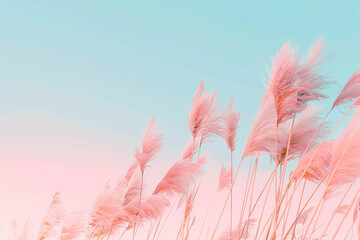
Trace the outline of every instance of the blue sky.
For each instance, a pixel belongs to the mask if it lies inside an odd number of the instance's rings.
[[[165,137],[165,148],[177,158],[190,135],[187,129],[186,118],[192,102],[192,97],[202,77],[205,76],[206,90],[216,89],[223,103],[227,103],[233,93],[235,104],[242,113],[239,134],[239,146],[243,146],[264,91],[263,78],[266,74],[265,66],[286,41],[290,40],[303,54],[322,34],[328,43],[328,52],[334,55],[323,70],[336,84],[327,91],[331,100],[360,65],[359,1],[309,1],[276,1],[272,2],[242,1],[216,1],[209,2],[179,1],[0,1],[0,129],[13,136],[18,136],[14,142],[22,141],[24,136],[33,136],[59,125],[66,125],[65,131],[76,131],[85,138],[97,138],[103,145],[122,146],[127,152],[126,159],[132,155],[134,146],[139,145],[139,137],[151,117],[155,116]],[[220,162],[226,153],[226,143],[219,144],[216,139],[212,145],[213,158]],[[325,111],[330,104],[324,100]]]

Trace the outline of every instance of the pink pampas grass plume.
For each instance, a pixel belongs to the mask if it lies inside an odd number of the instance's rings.
[[[158,194],[153,194],[145,201],[141,203],[140,209],[139,213],[142,219],[153,220],[160,218],[165,210],[170,204],[170,203],[166,196]]]
[[[209,138],[218,135],[216,136],[221,136],[222,134],[222,130],[221,126],[222,116],[218,108],[218,104],[217,99],[213,98],[215,97],[215,91],[213,96],[210,102],[208,111],[207,116],[204,121],[202,126],[202,130],[200,131],[201,135],[200,142],[200,146],[208,141]]]
[[[89,230],[91,234],[101,235],[102,234],[108,232],[113,228],[114,224],[114,220],[120,216],[118,215],[126,215],[122,207],[122,203],[121,199],[117,196],[107,183],[102,193],[98,197],[91,211],[90,215]]]
[[[215,91],[210,94],[204,94],[204,83],[202,79],[200,84],[194,96],[193,100],[193,104],[190,111],[188,115],[188,126],[191,133],[194,139],[201,133],[203,140],[208,137],[213,133],[218,134],[220,121],[221,120],[217,110],[217,101],[215,97]]]
[[[314,46],[310,47],[310,48],[307,54],[307,58],[306,63],[310,65],[315,67],[320,65],[323,64],[326,59],[321,56],[323,55],[321,55],[326,45],[324,42],[323,44],[322,35],[318,40]]]
[[[138,166],[138,162],[134,162],[130,167],[127,172],[125,176],[125,178],[128,182],[130,180],[133,174],[137,168]]]
[[[334,212],[337,214],[344,214],[345,213],[349,206],[348,204],[344,204],[342,205],[338,208],[333,211]]]
[[[244,239],[246,234],[244,230],[241,236],[239,236],[240,232],[237,230],[240,229],[248,228],[248,232],[246,238],[247,239],[251,239],[252,234],[251,232],[256,222],[256,219],[250,219],[243,222],[242,222],[241,226],[235,226],[233,230],[232,230],[230,235],[229,230],[224,231],[222,235],[220,236],[218,240],[233,240]]]
[[[87,219],[84,213],[80,212],[73,212],[75,213],[70,213],[67,217],[65,221],[61,231],[60,240],[71,240],[76,239],[82,236],[86,233],[87,229],[86,223]]]
[[[205,154],[201,155],[197,163],[196,167],[198,171],[198,173],[201,173],[201,169],[205,164],[207,160],[207,153],[203,153]]]
[[[356,98],[360,97],[360,70],[358,70],[351,76],[336,99],[333,104],[333,108],[340,105],[344,104]]]
[[[218,191],[221,191],[225,189],[229,189],[231,184],[231,169],[228,169],[223,166],[222,166],[220,170],[220,173],[218,187]]]
[[[311,207],[309,208],[302,213],[297,219],[297,221],[296,219],[297,223],[302,224],[304,225],[306,222],[308,218],[310,213],[313,211],[314,207]]]
[[[308,57],[306,62],[302,64],[299,61],[299,57],[295,57],[295,50],[290,47],[289,43],[283,45],[281,50],[272,61],[272,68],[269,73],[269,82],[260,107],[253,124],[243,155],[245,157],[254,155],[258,155],[264,152],[274,155],[274,150],[276,131],[276,126],[281,123],[292,118],[297,114],[305,110],[309,101],[316,100],[325,96],[317,92],[328,84],[318,72],[318,67],[324,61],[319,57],[324,45],[320,38],[316,45],[308,53]]]
[[[140,172],[138,171],[134,172],[134,173],[127,186],[127,188],[124,195],[123,204],[121,205],[126,205],[130,202],[135,200],[133,199],[138,199],[140,196],[140,187],[141,189],[140,182],[141,182],[140,177]]]
[[[318,74],[318,67],[322,61],[318,59],[324,47],[321,37],[314,47],[309,51],[307,61],[304,63],[300,63],[300,59],[296,54],[295,50],[291,47],[289,42],[283,45],[282,49],[280,51],[272,61],[272,67],[269,73],[269,90],[263,98],[267,98],[270,93],[273,96],[277,115],[277,122],[278,124],[294,117],[298,113],[304,110],[308,101],[317,100],[326,96],[319,93],[318,91],[324,87],[327,83],[322,76]]]
[[[302,155],[308,146],[309,143],[318,127],[320,118],[319,115],[320,111],[318,107],[311,106],[304,110],[296,120],[293,129],[292,133],[287,157],[288,161],[296,158]],[[290,132],[290,123],[287,122],[280,125],[279,128],[279,132],[278,136],[279,142],[277,150],[278,154],[277,161],[281,162],[284,161],[287,152],[288,140]],[[317,140],[321,137],[323,137],[323,132],[324,128],[320,128],[314,138],[311,142],[310,149],[317,144]]]
[[[30,234],[30,230],[28,221],[27,221],[23,223],[19,224],[14,221],[11,225],[10,228],[10,233],[9,240],[26,240],[31,239]]]
[[[44,217],[40,227],[39,235],[38,239],[40,240],[44,240],[48,238],[54,238],[58,236],[60,229],[61,226],[65,218],[66,214],[62,201],[61,201],[59,192],[57,192],[53,197],[52,201]]]
[[[194,154],[197,152],[197,146],[194,142],[194,139],[192,138],[190,138],[183,151],[182,159],[185,160],[187,160],[192,161],[193,159]]]
[[[131,201],[125,208],[126,212],[131,218],[128,225],[127,229],[129,229],[133,227],[135,222],[136,223],[140,223],[141,221],[148,220],[155,220],[159,218],[170,204],[170,203],[166,196],[159,194],[151,194],[147,199],[143,201],[141,201],[140,205],[138,199],[134,201]]]
[[[188,124],[190,131],[192,134],[193,138],[195,138],[200,129],[203,122],[206,117],[208,108],[208,96],[203,94],[204,90],[204,83],[202,79],[200,83],[200,84],[193,98],[193,104],[191,108],[190,113],[188,116]]]
[[[185,194],[190,181],[195,178],[196,174],[198,174],[199,170],[196,163],[190,162],[191,161],[178,160],[168,171],[164,177],[157,186],[153,193],[156,194],[163,193],[173,197],[176,193],[180,193]]]
[[[334,153],[333,153],[329,171],[329,175],[327,180],[328,188],[325,197],[327,197],[333,193],[341,186],[348,183],[352,183],[360,177],[360,163],[359,159],[360,155],[360,132],[359,128],[360,122],[360,111],[358,110],[354,115],[345,130],[341,136],[337,141],[334,147]]]
[[[284,44],[280,52],[276,54],[275,59],[272,59],[272,67],[269,74],[269,84],[268,86],[270,90],[269,94],[273,95],[277,117],[277,124],[292,117],[297,110],[293,108],[294,103],[294,99],[292,98],[292,103],[287,99],[297,93],[298,89],[295,88],[295,84],[297,79],[297,75],[298,67],[299,57],[295,57],[295,50],[291,48],[289,41],[288,43]],[[295,105],[297,101],[296,99]]]
[[[139,164],[141,171],[143,172],[145,168],[147,163],[152,160],[155,155],[161,150],[162,146],[162,135],[154,131],[154,124],[155,118],[152,118],[150,121],[148,126],[143,136],[142,137],[142,152],[138,149],[136,149],[136,151],[135,156]]]
[[[260,107],[253,123],[252,129],[251,129],[243,155],[245,157],[249,156],[258,155],[264,152],[270,154],[274,154],[274,150],[276,131],[276,113],[274,104],[274,100],[271,98],[267,98],[264,102]]]
[[[223,117],[222,134],[226,142],[228,147],[231,151],[235,151],[236,137],[236,133],[238,128],[238,124],[240,119],[240,112],[235,111],[233,108],[233,96]]]
[[[326,98],[326,96],[318,92],[323,89],[331,83],[326,81],[324,76],[319,73],[320,67],[325,63],[328,58],[323,56],[322,53],[326,45],[323,41],[322,37],[320,37],[314,46],[310,47],[308,51],[306,59],[304,63],[302,63],[300,67],[301,69],[299,73],[299,81],[297,81],[296,86],[302,89],[297,93],[298,97],[298,104],[305,104],[309,101],[318,100],[322,98]]]
[[[360,95],[354,102],[352,106],[352,108],[359,108],[360,106]]]
[[[294,171],[293,174],[294,179],[299,179],[302,175],[312,157],[314,157],[305,173],[304,174],[304,178],[313,182],[319,182],[327,173],[330,166],[334,145],[335,141],[331,140],[323,143],[321,147],[317,150],[318,146],[314,147],[313,149],[300,158],[298,165]],[[317,151],[316,155],[313,154]]]

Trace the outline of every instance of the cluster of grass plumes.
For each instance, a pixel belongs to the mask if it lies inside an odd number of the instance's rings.
[[[241,115],[233,106],[233,100],[226,106],[221,106],[215,92],[204,93],[204,81],[201,81],[193,99],[193,104],[188,115],[189,141],[186,145],[182,156],[176,161],[152,190],[150,194],[144,194],[144,178],[147,168],[163,148],[162,135],[155,130],[155,119],[151,119],[147,128],[141,139],[141,148],[136,149],[133,163],[123,178],[114,186],[107,184],[88,211],[67,213],[58,192],[54,197],[40,227],[38,240],[53,239],[67,240],[76,239],[122,239],[126,236],[135,239],[164,239],[161,234],[170,216],[176,212],[181,212],[178,226],[170,239],[230,239],[345,239],[354,235],[354,229],[360,230],[360,205],[358,197],[360,189],[357,181],[360,176],[360,110],[360,70],[353,74],[336,99],[325,117],[321,119],[319,109],[315,105],[318,100],[325,98],[324,88],[331,83],[321,74],[321,66],[326,63],[327,57],[322,56],[325,45],[321,37],[308,52],[305,58],[301,59],[289,43],[284,44],[281,50],[272,61],[266,91],[255,119],[236,171],[234,171],[233,153],[236,149],[237,131]],[[215,212],[210,202],[206,216],[197,216],[194,211],[201,183],[203,165],[206,163],[206,155],[201,153],[202,146],[215,137],[223,138],[229,148],[228,166],[221,166],[217,190],[226,192],[227,197],[221,200],[221,206],[216,207],[222,211]],[[276,164],[266,183],[261,186],[256,185],[259,156],[268,156]],[[341,105],[350,107],[336,123],[326,123],[326,119],[332,111]],[[333,131],[342,119],[351,111],[355,112],[343,133],[339,136],[334,136]],[[19,228],[13,225],[12,239],[30,239],[28,227]],[[245,188],[239,195],[234,188],[239,176],[246,180]],[[245,175],[240,176],[240,171],[243,161],[252,162]],[[353,213],[352,226],[346,226],[342,223]],[[288,161],[297,161],[296,169],[288,169]],[[324,212],[324,205],[331,201],[331,211]],[[239,206],[240,212],[233,210],[234,199]],[[226,229],[219,231],[220,222],[225,222]],[[229,205],[229,218],[222,218]],[[345,236],[339,236],[340,229],[346,228],[345,232]],[[199,231],[193,232],[194,225],[199,225]],[[261,189],[258,194],[253,193],[256,187]],[[211,216],[214,224],[206,220]]]

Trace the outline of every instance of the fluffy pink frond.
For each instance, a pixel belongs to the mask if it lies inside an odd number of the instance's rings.
[[[310,151],[300,158],[298,165],[293,173],[294,179],[299,179],[302,175],[308,164],[313,156],[314,157],[304,175],[305,179],[315,182],[319,182],[325,176],[329,169],[331,161],[335,141],[331,140],[323,143],[317,152],[315,156],[314,155],[315,151],[317,150],[318,146],[315,147]]]
[[[170,204],[170,203],[166,196],[157,194],[153,194],[145,201],[141,203],[141,205],[139,213],[141,217],[141,218],[149,220],[155,220],[160,218],[164,211]]]
[[[314,207],[310,207],[302,213],[301,214],[298,218],[297,221],[297,223],[302,224],[304,225],[306,222],[308,218],[310,213],[313,211]]]
[[[120,211],[122,211],[121,201],[114,192],[109,185],[106,185],[102,193],[98,197],[96,201],[90,214],[90,220],[89,224],[91,233],[99,235],[101,231],[102,232],[108,232],[112,228],[114,219],[118,215]]]
[[[185,204],[185,206],[184,219],[187,219],[189,217],[193,207],[193,204],[195,200],[195,194],[191,193],[187,196]]]
[[[322,53],[326,45],[323,41],[321,36],[315,45],[308,50],[307,58],[305,62],[301,64],[300,69],[299,75],[299,80],[296,84],[296,87],[299,87],[301,89],[298,93],[298,104],[305,104],[309,101],[317,100],[321,98],[325,98],[327,97],[319,92],[321,90],[325,87],[331,83],[326,81],[324,76],[319,73],[320,68],[326,61],[328,57],[323,57]]]
[[[37,239],[42,240],[52,237],[56,237],[59,233],[61,225],[65,219],[66,213],[65,209],[61,200],[59,192],[57,192],[53,197],[52,201],[49,207],[47,212],[44,217],[40,227],[39,238]]]
[[[191,108],[190,112],[188,116],[188,125],[194,139],[196,137],[199,130],[200,129],[203,122],[206,117],[208,108],[208,96],[203,94],[204,90],[204,83],[202,79],[200,83],[200,84],[193,98],[193,104]]]
[[[204,140],[208,137],[213,134],[218,134],[219,126],[221,120],[217,110],[217,100],[215,97],[215,91],[209,95],[204,93],[204,84],[202,79],[193,99],[193,104],[190,111],[188,115],[188,127],[194,139],[200,134]]]
[[[187,160],[192,161],[194,155],[197,151],[197,147],[196,149],[197,144],[193,142],[195,140],[192,138],[190,138],[184,149],[182,157],[183,160]]]
[[[182,193],[185,194],[189,183],[192,179],[194,179],[196,175],[199,171],[196,163],[190,162],[191,161],[178,160],[168,171],[164,177],[157,186],[153,194],[163,193],[172,196],[178,193]]]
[[[143,136],[142,137],[142,151],[141,151],[137,148],[136,151],[135,156],[139,164],[141,171],[143,172],[145,168],[147,163],[152,160],[155,155],[161,150],[163,145],[162,144],[161,139],[162,141],[162,135],[154,131],[154,124],[155,118],[152,118],[150,121],[148,126]]]
[[[352,106],[352,108],[359,108],[360,106],[360,95],[354,102]]]
[[[87,230],[87,219],[84,213],[80,212],[76,212],[74,213],[70,213],[67,217],[61,231],[60,240],[71,240],[79,238],[85,234]]]
[[[215,97],[215,91],[214,91],[211,96],[209,103],[209,107],[207,113],[207,115],[203,122],[202,127],[202,128],[199,132],[199,134],[201,134],[200,144],[203,144],[207,142],[209,138],[216,135],[221,136],[222,134],[222,115],[219,110],[218,105],[218,101]]]
[[[307,63],[313,65],[311,66],[316,66],[321,65],[324,61],[325,59],[321,55],[326,45],[324,42],[323,44],[322,35],[318,40],[316,44],[310,48],[307,54]]]
[[[245,157],[254,155],[258,155],[264,152],[271,154],[274,154],[275,139],[276,133],[276,113],[274,104],[274,100],[271,98],[267,98],[260,108],[256,116],[252,126],[243,155]]]
[[[30,234],[30,230],[28,221],[27,221],[23,223],[19,224],[14,221],[11,225],[10,228],[10,236],[9,240],[26,240],[31,239]]]
[[[338,190],[340,186],[356,181],[360,176],[360,163],[359,159],[360,155],[360,131],[359,127],[360,123],[360,109],[354,115],[343,133],[336,143],[330,166],[329,175],[327,179],[328,188],[325,197],[330,197],[331,194]],[[333,175],[332,179],[330,177]]]
[[[123,204],[124,205],[126,205],[133,200],[137,198],[139,198],[141,185],[141,180],[140,176],[139,171],[135,171],[127,187],[127,189],[124,195]]]
[[[298,113],[304,110],[308,101],[317,100],[326,96],[319,93],[318,91],[328,84],[318,72],[318,67],[320,62],[319,58],[324,46],[320,38],[314,48],[310,49],[306,63],[300,63],[299,58],[296,54],[295,50],[291,47],[289,42],[283,45],[282,49],[280,51],[272,61],[272,67],[269,76],[269,84],[270,92],[274,99],[277,116],[277,123],[280,123],[292,118]]]
[[[342,205],[338,208],[333,211],[334,213],[339,214],[344,214],[348,208],[349,206],[348,204],[344,204]]]
[[[125,178],[128,182],[130,180],[134,172],[138,166],[138,163],[136,162],[134,162],[130,167],[127,172],[125,176]]]
[[[223,117],[222,134],[230,150],[233,151],[235,150],[236,138],[236,133],[238,128],[238,124],[240,119],[240,112],[235,111],[233,108],[233,96]]]
[[[218,191],[223,191],[221,190],[226,189],[230,188],[231,184],[231,169],[228,169],[223,166],[222,165],[220,172],[218,187]]]
[[[243,223],[239,226],[238,224],[236,227],[235,226],[231,232],[231,238],[230,235],[230,231],[228,230],[224,231],[222,235],[219,238],[219,240],[232,240],[245,239],[245,234],[247,239],[251,239],[252,233],[253,228],[256,222],[256,219],[249,219],[249,220],[242,222]],[[245,229],[248,228],[248,233],[246,235],[245,231],[245,230],[243,231],[241,230],[243,229]],[[243,235],[239,236],[240,233],[242,231],[243,233],[241,234]],[[240,230],[241,231],[239,233],[239,228]]]
[[[299,90],[295,88],[297,77],[299,57],[295,57],[295,50],[291,47],[289,42],[284,44],[280,52],[276,54],[275,59],[272,59],[272,66],[271,70],[269,74],[269,83],[268,87],[270,87],[272,95],[274,99],[275,107],[277,114],[277,122],[279,123],[292,117],[297,110],[292,108],[294,108],[294,100],[292,97],[290,102],[289,97],[294,95]],[[295,103],[298,101],[296,99]]]
[[[333,108],[340,105],[344,104],[355,99],[356,98],[360,97],[360,70],[358,70],[351,76],[336,99],[333,104]]]
[[[288,152],[288,161],[292,160],[302,155],[305,150],[310,142],[319,124],[321,118],[319,116],[320,111],[318,107],[311,106],[304,110],[296,120],[294,124]],[[287,150],[290,131],[291,127],[289,121],[280,125],[279,126],[278,139],[279,141],[277,149],[277,153],[278,155],[276,159],[281,163],[284,161],[286,154]],[[325,128],[321,127],[312,141],[309,149],[311,149],[317,144],[318,140],[323,137],[324,129]]]
[[[205,152],[203,155],[202,154],[198,160],[197,165],[197,169],[200,174],[200,172],[202,167],[203,167],[207,160],[207,155]]]

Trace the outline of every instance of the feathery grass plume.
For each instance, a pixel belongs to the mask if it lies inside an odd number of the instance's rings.
[[[280,123],[285,120],[289,119],[293,117],[294,113],[299,111],[295,108],[294,110],[294,98],[289,98],[299,91],[295,88],[295,84],[297,79],[298,65],[299,61],[299,57],[295,57],[295,51],[290,45],[290,41],[289,43],[284,44],[280,52],[276,54],[275,59],[272,59],[272,67],[269,73],[269,86],[270,91],[266,93],[273,95],[274,100],[275,108],[277,115],[277,123]],[[295,103],[295,107],[296,105],[297,100],[296,98]]]
[[[287,160],[289,161],[294,159],[302,155],[307,148],[309,143],[313,136],[316,131],[319,124],[320,117],[318,116],[320,111],[316,106],[311,106],[304,110],[296,120],[292,132],[288,153]],[[286,156],[288,144],[288,140],[290,132],[290,123],[286,122],[279,125],[279,131],[278,138],[279,142],[277,150],[278,157],[276,158],[279,163],[283,162]],[[317,140],[322,136],[323,138],[324,128],[320,128],[314,138],[311,142],[309,149],[311,149],[317,144]]]
[[[239,226],[235,226],[231,232],[231,234],[229,233],[230,231],[228,230],[224,231],[221,235],[218,240],[233,240],[244,239],[245,237],[245,232],[244,230],[240,237],[240,232],[237,230],[239,229],[243,229],[248,228],[248,232],[246,238],[247,239],[251,239],[252,234],[252,230],[256,222],[256,219],[248,219],[250,220],[243,221],[240,227]]]
[[[9,240],[26,240],[31,239],[30,234],[30,230],[28,221],[22,222],[24,223],[18,224],[17,222],[13,221],[10,227],[10,233]]]
[[[159,219],[162,215],[166,208],[169,207],[170,203],[166,196],[159,194],[152,194],[147,200],[142,202],[140,208],[139,214],[141,217],[141,219],[154,220]]]
[[[276,131],[276,113],[273,98],[267,98],[262,104],[259,109],[252,126],[243,155],[245,157],[256,155],[258,155],[264,152],[271,154],[274,154],[274,150]]]
[[[335,108],[335,107],[346,103],[355,99],[356,98],[360,97],[360,70],[358,70],[351,76],[336,99],[333,104],[333,108]]]
[[[209,101],[209,106],[206,117],[203,122],[201,131],[198,132],[201,136],[200,141],[200,145],[206,143],[210,137],[216,136],[221,136],[222,134],[222,127],[221,129],[222,121],[222,115],[218,107],[218,101],[215,97],[215,94],[216,90],[215,90],[212,95],[211,99]]]
[[[308,53],[307,61],[300,63],[300,59],[293,48],[291,47],[289,42],[284,44],[280,52],[276,54],[275,59],[272,59],[272,67],[269,73],[269,85],[270,91],[267,91],[264,98],[268,98],[270,94],[273,96],[276,110],[278,124],[294,117],[298,113],[304,110],[308,101],[315,100],[326,97],[318,92],[318,91],[328,84],[318,72],[318,66],[323,62],[319,57],[324,47],[321,37],[315,46]]]
[[[133,174],[137,168],[138,166],[138,162],[134,162],[130,167],[127,172],[125,176],[125,178],[128,182],[130,180]]]
[[[194,96],[193,100],[193,104],[190,111],[188,115],[188,126],[191,133],[194,139],[200,134],[204,136],[201,137],[204,139],[208,137],[213,133],[218,134],[218,127],[217,127],[220,123],[220,117],[218,116],[217,105],[217,100],[215,97],[215,91],[209,94],[204,94],[204,83],[202,79],[200,84]]]
[[[140,151],[137,147],[135,154],[135,156],[139,164],[141,171],[143,172],[145,168],[147,163],[152,160],[155,155],[161,150],[162,146],[163,146],[161,141],[162,139],[162,135],[154,131],[154,124],[155,118],[152,118],[150,121],[148,126],[143,136],[141,137],[142,141],[142,151]]]
[[[193,143],[193,138],[190,138],[184,149],[182,157],[183,160],[187,160],[192,161],[194,155],[197,151],[197,145]]]
[[[325,63],[329,56],[323,56],[322,53],[326,45],[323,41],[322,37],[320,37],[314,46],[310,47],[308,51],[306,60],[300,66],[299,79],[296,83],[296,87],[300,87],[300,91],[297,93],[298,97],[298,104],[303,104],[306,108],[306,103],[309,101],[317,100],[328,97],[318,91],[322,90],[330,84],[320,72],[320,67]]]
[[[184,219],[189,219],[190,213],[191,215],[192,208],[193,208],[196,195],[192,193],[189,193],[187,197],[185,203]]]
[[[52,201],[44,217],[40,227],[39,235],[38,239],[40,240],[44,240],[48,238],[54,238],[58,236],[61,226],[62,225],[66,215],[66,212],[62,202],[60,198],[60,193],[56,192],[53,197]]]
[[[220,170],[220,173],[218,187],[218,191],[221,191],[225,189],[229,189],[231,184],[231,169],[227,169],[226,167],[222,166]]]
[[[136,199],[139,200],[140,190],[140,171],[135,171],[130,180],[127,186],[127,188],[125,192],[123,201],[122,205],[124,206],[133,201]]]
[[[169,170],[157,186],[153,193],[156,194],[163,193],[173,197],[176,193],[180,193],[185,194],[188,186],[189,182],[194,179],[196,175],[199,171],[197,164],[189,161],[182,160],[178,160]]]
[[[360,110],[358,110],[353,116],[345,130],[341,136],[337,141],[335,145],[330,166],[329,173],[327,180],[328,187],[324,197],[326,198],[331,196],[339,187],[345,184],[354,182],[358,178],[360,177],[360,163],[359,159],[360,153],[360,132],[359,128],[360,122]]]
[[[202,79],[200,83],[200,84],[193,98],[193,104],[191,108],[190,112],[188,115],[188,125],[194,139],[196,137],[207,114],[208,106],[208,97],[204,92],[204,83]]]
[[[59,240],[71,240],[79,238],[84,235],[87,231],[87,227],[86,224],[87,220],[87,216],[82,212],[75,212],[69,214],[66,219],[63,226],[62,227],[61,234]]]
[[[304,178],[313,182],[319,182],[326,174],[329,170],[332,156],[335,140],[331,140],[323,143],[319,149],[317,149],[317,146],[300,158],[298,165],[295,169],[293,173],[294,179],[299,179],[302,175],[312,157],[314,157],[304,175]],[[316,149],[317,151],[315,157],[314,154]]]
[[[334,213],[339,214],[344,214],[348,208],[349,206],[348,204],[344,204],[342,205],[338,208],[333,211]]]
[[[327,44],[323,43],[323,38],[324,37],[320,36],[316,44],[313,44],[315,45],[309,48],[311,49],[308,50],[306,63],[314,67],[321,66],[319,65],[323,64],[326,59],[327,58],[322,57],[322,55],[321,55],[326,45]]]
[[[360,95],[354,102],[352,106],[352,108],[359,108],[360,106]]]
[[[313,211],[314,207],[310,207],[302,213],[297,219],[296,222],[300,224],[305,225],[306,222],[308,218],[310,213]]]
[[[196,169],[197,169],[199,174],[202,173],[201,170],[202,166],[203,167],[207,160],[207,153],[204,153],[204,154],[200,156],[197,163],[196,164]]]
[[[92,210],[90,214],[89,228],[89,232],[97,236],[105,233],[110,232],[114,225],[114,219],[120,215],[126,215],[121,205],[121,201],[111,188],[112,187],[107,183],[101,194],[97,198]]]
[[[231,151],[235,151],[236,137],[236,133],[238,128],[238,124],[240,119],[240,112],[235,111],[233,108],[233,98],[232,96],[231,100],[223,117],[222,128],[222,135],[224,138],[226,142],[228,147]]]

